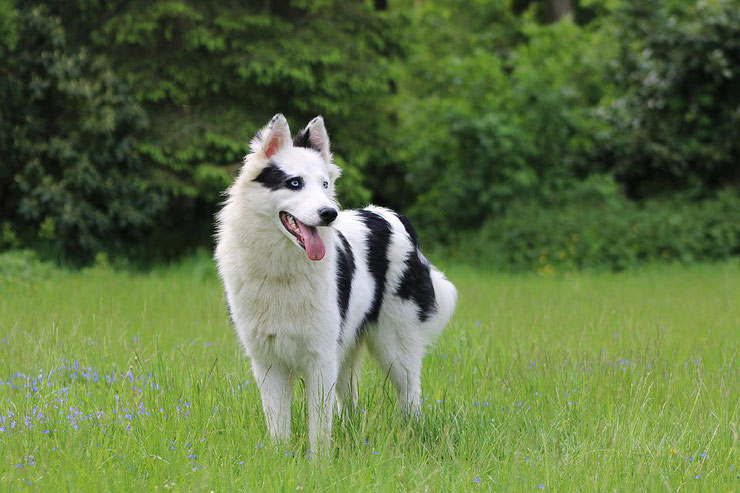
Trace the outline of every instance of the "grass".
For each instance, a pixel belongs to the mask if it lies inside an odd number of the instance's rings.
[[[207,262],[198,261],[141,275],[99,268],[76,273],[32,268],[0,271],[0,486],[7,491],[239,491],[407,491],[736,490],[740,487],[738,437],[740,422],[740,373],[737,368],[740,331],[740,265],[731,263],[690,267],[668,266],[621,274],[584,274],[569,278],[495,275],[459,267],[446,270],[462,294],[458,311],[449,328],[425,360],[423,417],[409,424],[396,414],[391,386],[368,361],[361,384],[360,415],[335,425],[333,453],[329,459],[306,458],[305,408],[300,382],[293,411],[294,437],[288,449],[268,443],[255,384],[229,324],[218,280]]]

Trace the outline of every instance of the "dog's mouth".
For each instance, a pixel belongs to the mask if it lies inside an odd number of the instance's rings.
[[[310,260],[317,261],[321,260],[324,256],[326,252],[325,246],[315,226],[309,226],[303,223],[288,212],[280,211],[279,215],[281,222],[287,231],[297,239],[299,245],[305,250],[307,255]]]

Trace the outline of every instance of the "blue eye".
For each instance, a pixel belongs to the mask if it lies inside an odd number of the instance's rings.
[[[303,186],[303,182],[301,178],[299,177],[295,177],[290,179],[286,182],[286,187],[289,189],[294,190],[298,190],[302,188]]]
[[[324,181],[323,184],[323,188],[328,189],[329,183],[326,181]]]

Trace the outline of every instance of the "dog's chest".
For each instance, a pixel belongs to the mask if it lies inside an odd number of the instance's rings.
[[[248,351],[254,355],[258,354],[264,358],[281,360],[287,363],[300,365],[301,360],[314,357],[330,348],[337,337],[339,318],[336,302],[336,292],[331,290],[331,286],[314,279],[312,283],[293,279],[271,279],[244,283],[238,297],[234,301],[240,305],[237,310],[241,323],[236,324]]]

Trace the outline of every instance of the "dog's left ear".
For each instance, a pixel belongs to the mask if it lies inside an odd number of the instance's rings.
[[[332,156],[330,149],[330,142],[322,116],[318,116],[309,122],[307,126],[297,134],[293,142],[294,147],[301,147],[313,149],[320,153],[327,164],[331,178],[335,180],[341,173],[340,169],[333,163]]]
[[[325,161],[331,162],[330,143],[323,119],[320,115],[311,120],[305,128],[298,133],[293,142],[294,147],[301,147],[313,149],[317,151],[321,154]]]

